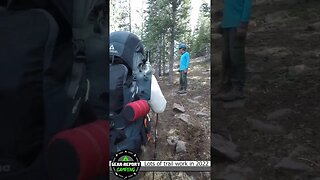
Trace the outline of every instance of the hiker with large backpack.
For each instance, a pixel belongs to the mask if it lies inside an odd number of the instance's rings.
[[[146,144],[151,131],[150,130],[151,126],[149,117],[147,115],[149,112],[150,107],[154,112],[159,113],[164,112],[166,105],[166,101],[156,80],[153,74],[153,70],[150,64],[150,52],[144,53],[144,47],[140,39],[132,33],[123,31],[110,33],[109,48],[110,55],[109,64],[109,77],[110,101],[109,108],[110,106],[109,116],[112,125],[110,132],[110,157],[112,157],[116,152],[127,149],[141,155],[141,146]]]
[[[58,0],[34,0],[30,1],[16,0],[10,0],[5,8],[0,8],[0,94],[0,180],[13,180],[17,179],[32,180],[37,179],[42,180],[53,179],[65,180],[107,179],[109,129],[107,120],[108,102],[108,95],[105,88],[107,84],[108,67],[106,63],[107,55],[105,51],[107,39],[103,36],[103,32],[106,27],[100,15],[107,13],[104,0],[76,0],[78,2]]]

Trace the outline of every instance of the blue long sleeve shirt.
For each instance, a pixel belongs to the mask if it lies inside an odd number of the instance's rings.
[[[190,54],[187,52],[185,52],[181,55],[180,60],[180,70],[184,70],[188,69],[190,60]]]
[[[246,23],[248,23],[250,19],[251,15],[252,7],[252,0],[224,0],[223,18],[222,23],[222,27],[225,28],[233,28],[238,27],[241,22]]]

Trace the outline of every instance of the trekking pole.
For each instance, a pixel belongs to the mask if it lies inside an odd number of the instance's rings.
[[[157,112],[156,117],[155,132],[155,143],[154,154],[154,158],[153,158],[155,162],[156,158],[156,154],[157,142],[157,130],[158,118],[158,114]],[[155,172],[153,170],[153,180],[154,180],[155,176]]]

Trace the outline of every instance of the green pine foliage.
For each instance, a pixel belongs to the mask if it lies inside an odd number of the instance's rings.
[[[130,0],[110,0],[110,29],[118,31],[130,31],[131,22],[130,21],[130,10],[129,4]]]
[[[144,0],[141,9],[137,11],[140,18],[144,18],[142,24],[131,24],[130,19],[129,2],[130,0],[110,0],[110,27],[114,30],[124,30],[128,31],[131,27],[133,32],[139,36],[143,41],[146,50],[151,50],[151,55],[152,63],[156,71],[156,75],[170,75],[169,81],[173,74],[173,69],[177,68],[174,64],[178,64],[180,55],[178,53],[178,44],[182,42],[186,44],[191,55],[193,57],[204,55],[210,46],[210,8],[208,4],[203,2],[199,10],[199,16],[196,31],[192,32],[190,23],[191,7],[191,0]],[[131,0],[131,3],[135,3],[135,1]]]
[[[210,47],[210,8],[208,4],[204,2],[203,2],[200,8],[200,14],[198,19],[198,23],[196,31],[192,34],[193,39],[191,47],[192,47],[192,57],[197,57],[205,55]]]
[[[174,53],[177,49],[177,43],[182,42],[189,43],[191,39],[191,30],[189,22],[190,20],[190,14],[191,0],[147,0],[148,7],[147,14],[145,21],[146,22],[144,32],[143,39],[147,49],[149,49],[154,52],[156,52],[156,56],[153,52],[153,57],[155,60],[154,65],[163,70],[158,71],[159,75],[172,71],[173,67],[173,61],[176,60],[176,53]],[[168,70],[168,64],[172,66]],[[157,66],[162,66],[160,68]]]

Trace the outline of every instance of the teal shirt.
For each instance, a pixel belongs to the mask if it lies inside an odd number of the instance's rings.
[[[180,70],[184,70],[188,69],[190,60],[190,56],[188,52],[185,52],[181,55],[180,60]]]
[[[240,23],[241,22],[248,23],[250,19],[251,15],[252,5],[252,0],[224,0],[223,18],[222,23],[222,27],[225,28],[231,28],[238,27]]]

